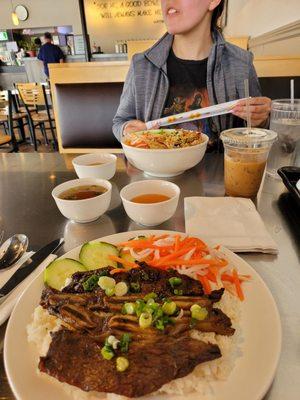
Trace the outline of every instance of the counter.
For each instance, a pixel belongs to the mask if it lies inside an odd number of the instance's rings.
[[[13,83],[18,82],[18,83],[27,82],[45,82],[47,78],[44,73],[42,64],[37,57],[28,57],[24,59],[24,66],[0,66],[0,89],[13,89]],[[96,54],[92,55],[91,62],[110,62],[127,61],[127,54],[121,53],[114,53],[110,54]],[[84,55],[68,55],[65,60],[67,64],[70,63],[81,63],[86,61]]]

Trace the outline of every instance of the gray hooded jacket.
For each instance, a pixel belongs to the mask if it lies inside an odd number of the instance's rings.
[[[167,74],[167,60],[173,41],[173,35],[166,34],[152,47],[143,53],[134,55],[126,79],[117,112],[113,120],[113,133],[120,142],[124,125],[128,121],[136,119],[146,122],[161,117],[169,90],[169,82]],[[244,97],[244,80],[249,78],[249,88],[250,96],[254,97],[261,96],[260,87],[253,63],[253,55],[249,52],[242,49],[225,41],[221,33],[213,31],[213,45],[208,58],[207,71],[207,87],[210,105],[226,102]],[[214,122],[219,132],[233,127],[244,126],[244,121],[230,114],[214,117]]]

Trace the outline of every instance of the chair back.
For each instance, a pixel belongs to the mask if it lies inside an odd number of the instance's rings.
[[[19,92],[19,94],[25,106],[45,106],[45,101],[44,92],[42,86],[42,85],[34,83],[17,83],[16,86]]]
[[[7,90],[2,90],[4,91],[0,91],[0,115],[9,115],[10,107],[10,103],[9,98],[10,100],[9,91]]]

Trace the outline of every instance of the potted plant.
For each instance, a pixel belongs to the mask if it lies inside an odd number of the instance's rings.
[[[37,47],[36,45],[32,40],[29,44],[29,49],[27,50],[27,54],[28,53],[30,57],[36,57],[37,53]]]

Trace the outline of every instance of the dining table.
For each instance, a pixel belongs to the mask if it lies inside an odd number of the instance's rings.
[[[126,214],[119,195],[120,190],[130,182],[154,178],[131,166],[122,153],[118,154],[116,175],[111,179],[112,187],[112,198],[109,210],[95,222],[79,224],[64,218],[58,209],[51,195],[52,189],[60,183],[77,178],[71,161],[76,155],[53,153],[1,153],[0,158],[0,233],[4,231],[4,239],[16,233],[24,233],[29,239],[29,249],[35,251],[57,238],[64,238],[64,245],[58,252],[58,256],[81,244],[90,240],[125,231],[139,230],[144,228],[130,220]],[[270,290],[278,307],[282,328],[282,350],[276,374],[264,400],[295,400],[300,398],[300,213],[300,207],[286,189],[280,179],[275,179],[266,175],[262,186],[254,203],[268,231],[277,244],[279,251],[277,255],[257,253],[239,253],[241,257],[253,267],[262,278]],[[191,196],[224,196],[223,154],[208,153],[197,166],[176,177],[166,179],[177,184],[181,190],[179,204],[175,214],[172,218],[154,229],[185,231],[184,208],[184,198]],[[3,351],[7,322],[0,327],[0,400],[15,399],[6,376],[3,358]],[[259,349],[257,349],[257,364],[260,358]]]

